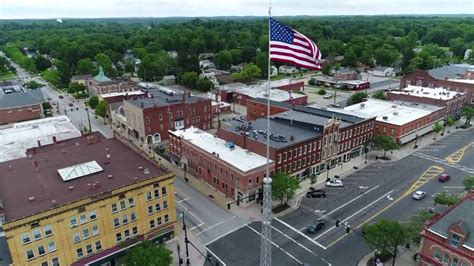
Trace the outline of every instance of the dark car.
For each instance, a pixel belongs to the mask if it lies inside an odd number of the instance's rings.
[[[443,173],[445,174],[440,175],[438,179],[440,182],[446,182],[450,180],[450,175],[448,174]]]
[[[306,197],[309,198],[322,198],[326,197],[326,195],[325,191],[319,190],[311,190],[306,193]]]
[[[306,227],[306,231],[313,234],[316,233],[321,230],[325,227],[325,223],[320,221],[313,223],[309,225]]]
[[[63,99],[65,97],[63,95],[59,95],[59,99]]]

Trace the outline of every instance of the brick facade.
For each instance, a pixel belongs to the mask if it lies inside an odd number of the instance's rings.
[[[427,97],[423,97],[407,94],[403,94],[388,92],[387,95],[388,100],[392,100],[411,102],[439,106],[446,106],[446,115],[452,115],[461,112],[461,108],[466,100],[466,95],[460,95],[448,100],[436,99]]]
[[[36,104],[34,105],[24,106],[20,107],[16,107],[5,109],[0,109],[0,124],[4,124],[13,123],[41,118],[43,116],[42,105],[40,104]]]
[[[266,117],[267,115],[267,104],[260,101],[252,99],[248,99],[246,103],[247,111],[247,120],[251,121],[260,118]],[[272,102],[270,108],[270,115],[273,115],[287,111],[291,109],[291,105],[276,105],[278,104]]]

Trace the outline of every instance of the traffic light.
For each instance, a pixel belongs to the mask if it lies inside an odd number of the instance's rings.
[[[346,226],[346,233],[349,234],[350,232],[350,226],[348,223]]]
[[[340,222],[338,218],[336,221],[336,227],[339,227]]]

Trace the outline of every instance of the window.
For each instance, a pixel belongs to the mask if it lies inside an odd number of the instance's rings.
[[[83,257],[83,252],[82,248],[78,248],[76,251],[78,259],[79,258]]]
[[[101,242],[102,241],[96,241],[95,243],[96,251],[98,251],[102,249]]]
[[[90,254],[93,253],[92,245],[90,244],[88,245],[86,245],[86,252],[88,256]]]
[[[162,195],[166,195],[167,193],[167,191],[166,187],[162,187]]]
[[[114,227],[114,228],[118,228],[116,227],[120,226],[120,223],[118,218],[114,218],[114,223],[113,221]]]
[[[165,199],[165,201],[163,201],[163,208],[166,209],[168,208],[168,203]]]
[[[26,251],[27,260],[31,260],[35,258],[35,256],[33,250],[30,249]]]
[[[137,227],[133,227],[132,229],[132,233],[133,235],[137,235],[138,233],[138,228]]]
[[[449,254],[445,253],[443,256],[443,263],[447,263],[446,264],[449,262],[449,258],[450,258]]]
[[[48,266],[49,265],[47,261],[46,262],[42,262],[41,265],[42,266]]]
[[[155,211],[157,212],[161,211],[161,207],[159,203],[158,202],[155,206]]]
[[[457,234],[453,233],[451,233],[450,240],[449,239],[449,244],[454,247],[458,247],[461,239],[461,236]]]
[[[92,228],[92,234],[93,236],[97,236],[100,232],[99,231],[98,225],[94,225]]]
[[[129,207],[131,207],[135,206],[134,198],[130,198],[128,199]]]
[[[162,224],[162,219],[163,218],[159,217],[157,219],[157,224],[158,226]]]
[[[79,233],[74,233],[73,236],[73,242],[76,243],[77,243],[81,241],[81,238]]]
[[[458,264],[458,259],[457,258],[453,258],[451,262],[451,266],[457,266]]]
[[[152,199],[152,193],[151,192],[147,192],[146,195],[147,202],[148,201]]]
[[[89,216],[90,220],[95,220],[97,218],[96,213],[95,211],[90,211]]]
[[[129,238],[130,236],[130,231],[129,230],[125,230],[124,232],[124,236],[125,238]]]
[[[55,241],[52,241],[48,243],[48,252],[53,252],[57,250],[56,246]]]
[[[130,220],[133,221],[137,220],[136,219],[136,213],[135,212],[131,212],[130,216]]]
[[[121,233],[116,233],[116,242],[118,242],[122,241],[122,238]]]
[[[52,261],[52,266],[60,266],[60,263],[59,258],[55,257],[57,258],[53,258]]]
[[[80,223],[83,224],[87,222],[87,218],[86,214],[81,214],[80,217]]]
[[[121,201],[120,202],[120,209],[122,210],[126,209],[126,204],[124,200],[123,200]]]
[[[154,197],[157,198],[159,197],[159,189],[155,189],[154,192]]]
[[[149,222],[150,228],[154,228],[155,226],[155,221],[154,220],[150,220]]]
[[[118,212],[117,204],[113,203],[111,206],[112,210],[112,213],[114,213]]]
[[[27,243],[31,242],[31,241],[30,237],[28,233],[24,233],[23,235],[22,233],[21,239],[22,237],[22,242],[23,244],[27,244]]]
[[[151,215],[153,214],[153,206],[148,206],[148,214]]]
[[[123,215],[122,218],[122,224],[127,224],[128,222],[128,216],[127,215]]]
[[[83,239],[87,239],[91,236],[90,235],[89,229],[84,229],[83,232]]]
[[[169,216],[167,213],[164,217],[164,222],[167,223],[169,222]]]
[[[46,250],[45,250],[44,246],[40,245],[42,246],[40,246],[37,248],[38,252],[38,256],[42,256],[46,254]]]
[[[34,240],[42,239],[41,238],[41,231],[40,229],[37,229],[33,230],[33,236]]]
[[[146,124],[150,124],[150,118],[148,117],[145,118]]]
[[[45,236],[47,237],[53,234],[52,229],[53,228],[49,225],[46,225],[44,229]]]

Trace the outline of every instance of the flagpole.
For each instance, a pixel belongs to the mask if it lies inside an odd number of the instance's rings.
[[[269,147],[270,139],[270,91],[271,93],[270,84],[270,69],[271,65],[270,56],[271,24],[271,0],[269,1],[268,20],[268,32],[269,36],[268,45],[268,57],[267,80],[266,95],[267,93],[267,117],[266,140],[266,174],[263,180],[263,196],[262,219],[262,235],[261,242],[260,265],[263,266],[271,266],[271,250],[272,246],[271,237],[272,203],[271,186],[272,180],[270,173],[270,151]]]

